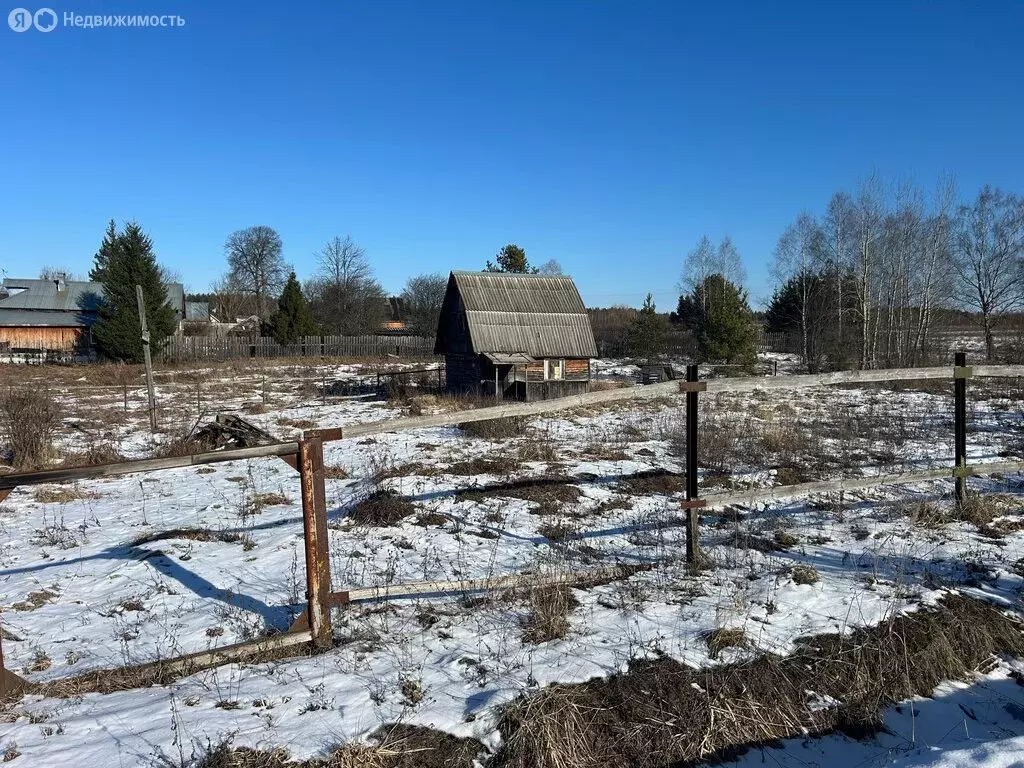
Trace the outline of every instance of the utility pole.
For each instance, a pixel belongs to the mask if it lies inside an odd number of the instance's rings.
[[[147,379],[151,432],[156,433],[157,427],[156,404],[150,346],[150,338],[147,325],[145,309],[145,301],[141,285],[137,284],[136,291],[137,303],[140,321],[143,348]]]

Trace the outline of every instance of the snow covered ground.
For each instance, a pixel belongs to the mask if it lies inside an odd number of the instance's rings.
[[[686,569],[678,446],[684,401],[676,397],[536,418],[521,436],[491,442],[448,426],[330,443],[325,447],[332,577],[334,589],[625,564],[654,566],[623,580],[575,590],[565,636],[536,643],[524,629],[533,608],[527,595],[490,595],[355,604],[333,615],[337,647],[326,654],[255,665],[224,665],[164,686],[63,699],[28,696],[0,717],[0,753],[11,745],[27,765],[151,765],[185,745],[230,738],[236,746],[285,747],[299,759],[396,722],[429,725],[495,745],[498,706],[550,682],[577,682],[623,669],[631,659],[664,654],[698,667],[735,661],[760,652],[788,653],[800,636],[870,625],[930,603],[954,588],[1019,610],[1024,578],[1024,480],[1017,476],[975,481],[975,487],[998,493],[998,512],[987,526],[934,519],[949,509],[950,484],[936,483],[728,510],[705,518],[703,543],[715,567],[696,575]],[[50,681],[93,670],[166,658],[285,630],[302,608],[304,581],[298,475],[279,459],[263,459],[17,490],[0,506],[0,618],[6,667],[32,681]],[[709,459],[704,488],[782,485],[799,479],[948,464],[952,434],[948,393],[836,389],[722,397],[701,407]],[[783,744],[740,759],[790,765],[1011,765],[1023,729],[1024,699],[1006,664],[972,686],[952,685],[938,697],[886,715],[892,732],[863,743],[835,737]],[[265,410],[259,386],[212,400],[217,378],[210,376],[205,409],[233,408],[280,438],[294,438],[303,428],[337,426],[401,416],[399,406],[359,398],[326,404],[301,388],[275,390]],[[995,383],[972,403],[971,464],[1022,456],[1020,390]],[[85,401],[76,395],[73,418],[88,424],[64,433],[65,449],[81,451],[99,434],[125,456],[142,456],[155,448],[138,407],[106,423],[99,414],[120,404],[115,392]],[[413,513],[388,528],[356,525],[347,515],[362,498],[388,488],[413,502]],[[204,414],[202,402],[187,386],[164,395],[166,411],[184,425]],[[742,629],[743,647],[708,649],[709,632]],[[710,464],[719,459],[733,470],[728,479]]]

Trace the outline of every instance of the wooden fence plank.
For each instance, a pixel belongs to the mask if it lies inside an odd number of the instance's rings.
[[[290,442],[230,450],[210,452],[177,457],[137,460],[113,464],[0,475],[0,489],[9,489],[24,486],[121,475],[255,458],[292,455],[298,452],[298,442]]]
[[[294,344],[280,345],[270,337],[195,337],[175,336],[168,338],[157,356],[161,363],[177,363],[244,358],[269,359],[283,357],[382,357],[392,355],[407,357],[433,356],[434,338],[418,336],[389,336],[379,335],[335,336],[310,336],[301,338]]]

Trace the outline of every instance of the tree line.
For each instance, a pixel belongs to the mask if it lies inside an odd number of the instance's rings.
[[[958,202],[953,181],[943,178],[929,195],[911,184],[886,185],[872,175],[854,192],[834,192],[821,215],[803,212],[782,232],[772,254],[771,271],[776,287],[764,313],[754,313],[749,305],[742,260],[729,236],[716,245],[705,235],[685,257],[680,283],[681,293],[675,312],[658,313],[649,294],[640,312],[625,307],[590,311],[600,348],[651,360],[682,348],[702,361],[750,365],[755,358],[759,326],[787,333],[807,370],[917,366],[932,363],[946,350],[939,333],[957,322],[972,322],[983,338],[988,361],[996,357],[996,333],[1024,308],[1024,198],[985,185],[970,201]]]
[[[399,297],[389,297],[376,278],[366,251],[348,235],[331,237],[316,254],[317,270],[303,285],[284,258],[282,238],[272,227],[258,225],[235,231],[224,242],[227,271],[205,294],[189,294],[189,300],[208,301],[220,321],[255,318],[255,331],[274,338],[280,344],[290,344],[304,336],[378,334],[396,302],[403,320],[410,331],[431,337],[435,333],[447,285],[447,274],[427,273],[409,277]],[[168,303],[167,285],[177,277],[157,262],[152,241],[137,222],[129,222],[120,230],[112,220],[94,257],[88,280],[103,284],[103,295],[93,333],[98,353],[106,359],[141,362],[143,353],[135,285],[142,285],[151,344],[157,349],[177,328],[176,312]],[[508,243],[484,266],[487,271],[561,274],[561,267],[552,259],[540,267],[531,266],[523,247]],[[62,270],[44,266],[40,278],[70,277]]]
[[[865,368],[925,365],[940,351],[937,333],[958,312],[969,314],[983,337],[988,360],[996,354],[996,333],[1024,303],[1024,199],[986,185],[970,201],[958,202],[953,181],[942,178],[930,195],[910,184],[901,184],[887,190],[876,176],[868,178],[853,195],[842,190],[832,195],[821,217],[802,212],[780,237],[774,256],[774,272],[779,284],[765,314],[768,329],[790,331],[798,336],[801,357],[811,370],[825,364]]]

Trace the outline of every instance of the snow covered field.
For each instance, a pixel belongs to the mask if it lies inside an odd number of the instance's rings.
[[[972,480],[972,487],[998,494],[977,520],[952,519],[949,482],[731,509],[705,517],[702,543],[714,566],[697,574],[687,570],[681,500],[683,399],[676,397],[535,418],[517,435],[494,441],[445,426],[325,445],[332,581],[335,589],[618,565],[643,566],[628,578],[573,591],[560,631],[537,636],[537,596],[496,594],[355,604],[334,614],[336,647],[328,653],[262,664],[221,666],[164,686],[66,698],[27,696],[0,716],[0,747],[29,765],[162,765],[229,737],[234,746],[286,747],[296,759],[324,754],[339,743],[362,739],[385,723],[423,724],[496,747],[499,706],[553,682],[577,682],[623,670],[630,660],[665,655],[698,668],[727,663],[765,652],[787,655],[800,637],[873,625],[958,590],[1020,611],[1024,571],[1024,479],[1017,476]],[[47,682],[94,670],[161,659],[285,630],[302,609],[305,589],[298,474],[278,459],[262,459],[17,490],[0,506],[0,603],[5,665],[30,681]],[[707,398],[702,405],[703,488],[764,487],[821,478],[949,464],[952,441],[950,395],[937,384],[924,391],[909,386],[894,389],[820,389]],[[823,765],[1010,765],[1024,746],[1024,690],[1008,676],[1017,662],[1004,660],[974,685],[951,684],[939,697],[886,714],[891,732],[860,743],[836,735],[749,752],[738,764]],[[187,383],[160,395],[171,432],[153,443],[139,403],[125,411],[117,392],[71,396],[63,448],[82,453],[99,441],[130,457],[145,456],[189,424],[229,408],[285,440],[304,430],[399,417],[403,406],[361,398],[324,403],[311,391],[279,384],[264,398],[265,383],[253,375],[242,388],[201,371],[198,397]],[[972,382],[971,464],[1024,457],[1022,406],[1018,381]],[[412,504],[403,519],[390,526],[356,524],[349,514],[369,493],[392,490]],[[356,377],[358,368],[332,369],[331,377]],[[628,375],[623,365],[607,365],[610,378]]]

